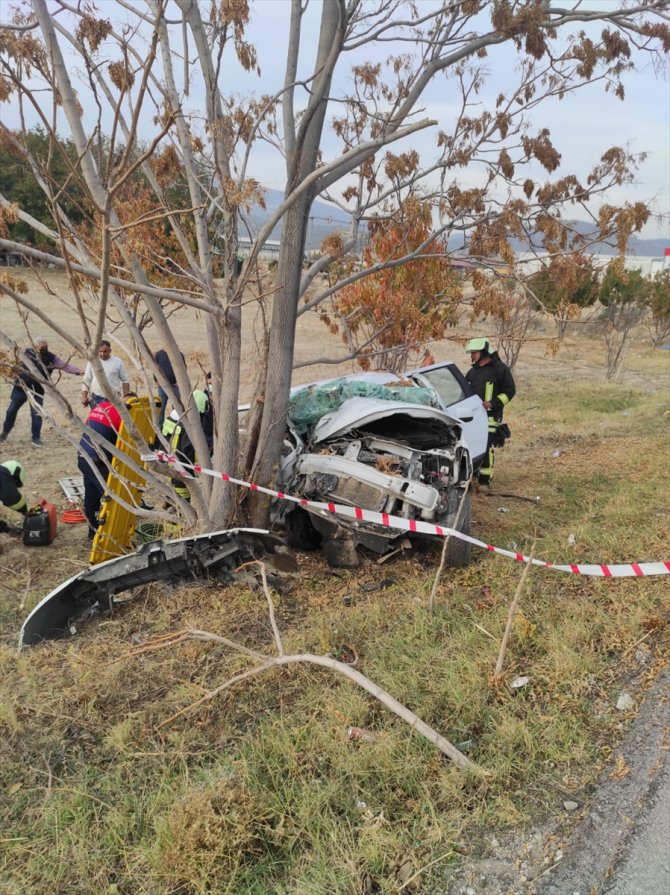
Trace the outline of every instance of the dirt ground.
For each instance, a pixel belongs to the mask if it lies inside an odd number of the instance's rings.
[[[30,438],[30,416],[26,405],[20,412],[15,427],[0,453],[1,460],[17,459],[24,464],[28,476],[24,493],[31,504],[43,498],[54,503],[60,513],[68,507],[59,480],[77,474],[76,432],[53,401],[46,397],[42,449],[33,447]],[[16,615],[17,628],[29,608],[52,587],[87,566],[88,549],[85,526],[60,524],[58,538],[48,551],[26,550],[18,539],[0,534],[4,585],[20,592]],[[586,334],[584,325],[576,323],[570,327],[560,351],[554,358],[545,355],[547,340],[555,335],[552,321],[547,321],[534,340],[525,345],[514,372],[519,395],[536,370],[556,381],[563,379],[604,381],[605,361],[602,347]],[[667,391],[670,371],[670,352],[654,351],[641,329],[638,339],[629,350],[618,382],[622,388]],[[35,275],[27,275],[30,299],[47,314],[55,316],[61,326],[80,333],[80,323],[72,307],[64,275],[58,272],[47,272],[42,283]],[[302,315],[298,324],[296,361],[340,356],[346,352],[340,341],[329,333],[314,311]],[[208,365],[205,329],[201,314],[191,309],[183,309],[173,318],[193,376],[202,383]],[[471,326],[465,313],[459,326],[450,332],[447,338],[430,346],[436,360],[452,359],[465,371],[468,359],[462,348],[470,335],[492,335],[483,321]],[[28,344],[27,327],[13,302],[3,295],[0,299],[0,329],[21,344]],[[351,361],[340,365],[318,364],[297,369],[295,382],[304,382],[353,371]],[[32,336],[48,335],[51,350],[83,367],[84,359],[71,355],[65,342],[55,335],[52,339],[47,327],[35,318],[26,321]],[[86,410],[79,404],[80,377],[63,374],[58,384],[76,412],[84,419]],[[250,326],[244,336],[251,349],[245,354],[242,399],[249,398],[255,361]],[[122,330],[106,334],[114,343],[114,351],[128,360],[129,371],[138,369],[122,349]],[[12,383],[0,379],[0,414],[4,415]],[[10,524],[18,521],[12,511],[1,511]],[[134,388],[141,393],[141,379],[131,373]],[[16,631],[3,631],[0,635],[13,639]],[[508,415],[513,422],[513,407]],[[516,441],[519,450],[523,442]]]
[[[35,448],[31,442],[30,416],[27,404],[20,410],[16,424],[6,443],[0,445],[0,461],[13,459],[22,462],[28,475],[24,493],[30,504],[45,499],[55,504],[60,514],[68,505],[58,480],[78,475],[76,446],[79,436],[56,403],[47,396],[44,404],[45,418],[42,433],[44,448]],[[0,534],[0,552],[4,552],[5,569],[16,573],[16,583],[25,593],[20,602],[30,609],[38,593],[44,593],[60,579],[69,577],[85,566],[88,555],[85,526],[60,524],[58,537],[47,557],[39,551],[27,554],[19,541]],[[73,305],[65,274],[53,270],[38,275],[22,270],[18,273],[29,285],[27,297],[64,329],[81,334],[81,322]],[[72,353],[69,345],[32,314],[24,320],[15,303],[5,296],[0,296],[0,330],[21,345],[30,345],[30,337],[47,336],[51,350],[63,358],[83,368],[86,360]],[[205,326],[200,313],[190,308],[179,310],[171,319],[187,361],[195,386],[204,385],[204,376],[209,367]],[[312,357],[334,357],[344,352],[337,339],[331,336],[314,311],[301,316],[298,326],[297,363]],[[123,358],[130,373],[133,390],[142,395],[145,390],[134,359],[123,349],[127,342],[121,329],[110,328],[104,335],[112,341],[114,353]],[[55,373],[54,382],[83,420],[87,411],[80,404],[81,377]],[[303,382],[351,371],[352,363],[340,367],[324,364],[303,368],[296,372],[296,382]],[[255,352],[251,348],[244,355],[242,400],[250,399],[253,380]],[[4,419],[12,382],[0,378],[0,418]],[[11,526],[19,521],[14,513],[1,509],[0,513]],[[252,326],[247,324],[244,337],[249,346],[253,345]],[[161,345],[149,336],[150,347],[156,351]],[[27,581],[24,572],[28,567],[30,571]]]

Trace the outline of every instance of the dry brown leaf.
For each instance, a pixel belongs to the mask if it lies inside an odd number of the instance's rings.
[[[630,769],[625,760],[622,754],[618,753],[615,760],[614,767],[609,776],[610,779],[615,780],[619,780],[625,778],[630,773]]]

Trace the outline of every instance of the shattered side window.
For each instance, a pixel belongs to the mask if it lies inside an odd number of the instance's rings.
[[[439,395],[445,406],[449,406],[463,399],[466,395],[461,384],[449,367],[444,366],[436,369],[421,373],[422,377],[429,381],[432,386]]]

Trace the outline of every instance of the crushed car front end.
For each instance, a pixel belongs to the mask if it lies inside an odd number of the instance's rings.
[[[309,501],[339,504],[412,520],[421,520],[452,528],[472,475],[472,461],[457,421],[429,403],[380,399],[360,394],[342,401],[339,407],[320,418],[303,439],[294,432],[294,447],[287,451],[281,479],[286,490]],[[294,509],[287,515],[286,524],[295,546],[305,546],[309,535],[313,545],[318,540],[309,529],[313,528],[320,538],[328,559],[335,565],[356,565],[354,547],[361,545],[380,554],[387,552],[408,535],[405,531],[361,519],[348,519],[311,506],[305,510]],[[462,524],[469,526],[469,502],[465,513],[461,512]],[[420,390],[409,388],[405,394],[414,398]],[[305,512],[309,513],[310,526],[306,525]]]

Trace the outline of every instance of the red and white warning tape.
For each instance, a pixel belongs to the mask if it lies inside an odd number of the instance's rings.
[[[365,521],[389,528],[410,532],[444,537],[450,535],[497,554],[545,568],[582,575],[611,578],[642,577],[670,574],[670,562],[655,562],[615,564],[556,564],[545,561],[491,545],[450,528],[418,520],[404,518],[354,507],[326,502],[311,501],[235,478],[225,473],[195,465],[184,463],[174,456],[161,452],[142,455],[142,461],[159,461],[171,465],[182,475],[191,469],[197,474],[208,475],[238,486],[317,510],[323,513],[338,515],[357,521]]]

